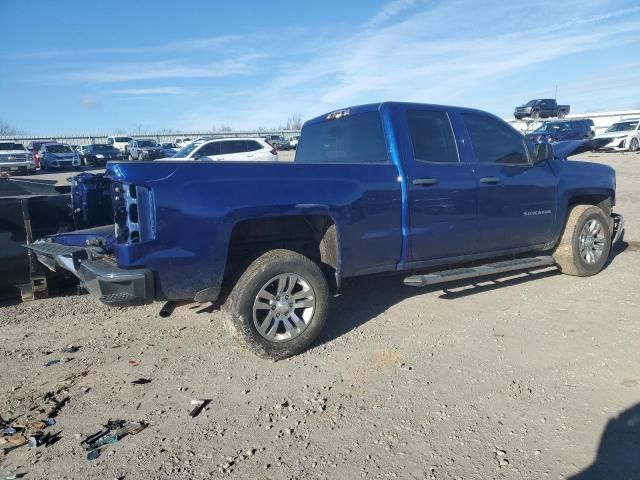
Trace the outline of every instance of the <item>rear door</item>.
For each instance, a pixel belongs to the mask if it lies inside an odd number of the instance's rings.
[[[526,141],[523,135],[505,122],[490,115],[479,112],[463,112],[461,115],[466,128],[475,158],[478,192],[478,251],[482,253],[521,248],[544,244],[551,240],[556,213],[556,196],[558,179],[548,162],[533,164]]]
[[[227,140],[222,142],[221,143],[221,156],[218,160],[233,161],[247,160],[247,146],[245,140]]]
[[[408,259],[410,263],[418,263],[475,253],[475,234],[477,226],[477,183],[472,164],[461,160],[450,114],[444,109],[432,109],[426,106],[410,106],[404,113],[405,131],[403,166],[407,180],[408,198]]]

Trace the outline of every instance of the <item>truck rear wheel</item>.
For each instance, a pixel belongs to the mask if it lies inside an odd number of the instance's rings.
[[[308,258],[290,250],[279,249],[266,252],[251,263],[236,283],[223,308],[223,314],[225,325],[230,334],[244,347],[261,357],[276,360],[287,358],[306,350],[320,333],[326,320],[329,306],[329,291],[327,282],[319,266]]]
[[[601,271],[607,261],[611,246],[611,234],[609,220],[603,211],[596,206],[584,205],[578,205],[571,209],[561,238],[553,254],[554,259],[562,273],[583,277],[593,275]]]

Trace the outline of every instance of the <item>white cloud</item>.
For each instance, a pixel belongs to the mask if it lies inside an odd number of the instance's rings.
[[[500,91],[507,95],[520,84],[499,85],[511,76],[530,76],[526,86],[539,90],[552,90],[560,74],[571,74],[571,69],[552,71],[544,67],[550,62],[580,54],[637,43],[640,25],[634,14],[640,7],[627,8],[611,0],[589,3],[576,0],[568,0],[560,4],[552,0],[534,3],[474,2],[450,1],[418,5],[410,1],[388,3],[360,29],[348,36],[337,35],[329,42],[308,41],[308,57],[294,64],[288,59],[286,68],[273,68],[277,73],[265,86],[230,107],[216,102],[214,109],[201,106],[192,109],[175,120],[192,127],[209,125],[213,122],[228,122],[239,128],[278,124],[294,112],[301,112],[306,118],[348,105],[388,100],[400,100],[439,103],[463,104],[484,108],[501,104]],[[625,88],[625,95],[640,93],[634,81]],[[484,98],[478,93],[491,89],[497,98]],[[549,11],[553,11],[554,24],[549,25]],[[543,25],[533,34],[530,25]],[[560,88],[569,97],[570,85]],[[598,84],[600,92],[606,91],[606,85]],[[411,7],[411,15],[399,15]],[[599,68],[594,61],[590,68]]]
[[[373,28],[382,24],[390,20],[398,15],[405,10],[413,6],[416,2],[416,0],[394,0],[385,5],[367,24],[367,27]]]
[[[153,96],[160,95],[182,95],[186,94],[190,92],[190,90],[178,87],[154,87],[152,88],[134,88],[120,89],[112,90],[110,93],[118,95],[144,96],[149,95]]]
[[[218,61],[199,62],[165,61],[105,64],[90,69],[50,75],[48,78],[69,81],[103,83],[161,79],[194,78],[218,78],[243,75],[248,75],[255,71],[254,62],[259,59],[265,58],[267,55],[255,53],[237,57],[232,59],[222,59]]]
[[[89,95],[85,95],[80,97],[80,103],[83,108],[87,110],[93,110],[98,107],[99,103],[97,98],[95,96]]]
[[[5,55],[11,58],[30,59],[71,57],[100,55],[135,54],[170,53],[194,51],[226,46],[230,47],[249,38],[245,36],[233,35],[223,35],[183,40],[150,46],[114,47],[95,48],[81,49],[66,49],[48,50],[25,52],[10,52]]]

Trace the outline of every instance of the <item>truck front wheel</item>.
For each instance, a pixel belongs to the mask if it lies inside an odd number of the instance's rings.
[[[611,247],[611,233],[609,221],[602,209],[595,206],[585,205],[578,205],[571,209],[561,238],[553,254],[554,259],[561,272],[566,274],[585,277],[596,274],[602,270],[608,258]]]
[[[236,283],[228,297],[223,309],[223,314],[225,325],[230,334],[244,347],[261,357],[276,360],[284,359],[307,349],[318,336],[323,328],[329,310],[329,291],[327,282],[319,266],[308,258],[290,250],[279,249],[264,253],[250,264]]]

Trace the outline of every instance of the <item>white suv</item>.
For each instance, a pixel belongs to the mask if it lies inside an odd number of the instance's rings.
[[[181,149],[172,157],[165,160],[200,160],[223,161],[277,161],[278,158],[276,149],[263,140],[258,138],[221,138],[194,142]]]
[[[192,143],[193,142],[191,138],[189,137],[177,137],[175,143],[176,147],[180,149]]]
[[[132,137],[115,135],[107,137],[106,143],[114,147],[124,153],[128,153],[129,144],[132,140]]]

